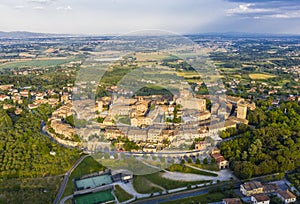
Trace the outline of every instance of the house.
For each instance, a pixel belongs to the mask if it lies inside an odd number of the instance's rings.
[[[57,98],[49,98],[48,100],[48,104],[52,106],[53,107],[57,106],[59,102],[59,99]]]
[[[20,94],[23,98],[24,97],[28,98],[30,93],[28,90],[22,90],[21,92],[20,90]]]
[[[214,158],[220,170],[221,169],[229,168],[229,162],[220,154],[220,150],[216,148],[214,149],[213,149],[211,153],[211,157]]]
[[[36,103],[32,103],[34,104],[29,104],[28,107],[30,110],[38,108],[40,106]]]
[[[105,129],[105,133],[104,133],[106,137],[106,138],[111,139],[117,139],[119,137],[123,137],[125,136],[124,132],[123,132],[116,126],[107,126]]]
[[[277,184],[272,184],[268,183],[270,184],[264,184],[263,186],[264,192],[265,194],[272,193],[273,193],[279,190],[279,188]]]
[[[238,118],[234,116],[231,116],[227,119],[237,124],[244,124],[248,125],[248,122],[250,122],[246,119]]]
[[[10,98],[14,101],[12,102],[15,103],[22,104],[23,102],[23,101],[19,95],[15,95]]]
[[[155,127],[150,127],[148,130],[147,137],[148,135],[147,139],[148,141],[153,142],[161,142],[163,140],[162,133],[162,128],[158,127],[157,127],[153,126]]]
[[[205,150],[209,144],[207,142],[203,141],[195,143],[195,150]]]
[[[210,134],[216,134],[221,131],[225,130],[229,128],[236,128],[236,123],[230,120],[226,120],[225,122],[221,122],[213,123],[209,126],[209,130]]]
[[[11,98],[8,96],[4,95],[0,95],[0,101],[10,100],[9,99]]]
[[[234,105],[236,105],[245,101],[243,98],[231,96],[226,96],[226,101],[233,104]]]
[[[41,100],[45,98],[43,97],[46,96],[46,93],[37,93],[35,96],[36,101],[37,100]]]
[[[3,104],[3,109],[5,110],[15,107],[9,104]]]
[[[251,203],[254,204],[269,204],[270,202],[270,198],[265,194],[259,194],[251,196]]]
[[[9,84],[5,85],[0,85],[0,90],[1,90],[5,91],[10,89],[15,85],[12,84]]]
[[[238,198],[225,198],[227,199],[223,199],[222,204],[242,204],[242,201]]]
[[[54,117],[61,118],[66,118],[72,115],[73,115],[72,108],[72,104],[69,103],[69,104],[63,106],[58,109],[52,113],[53,118]]]
[[[296,196],[288,190],[284,191],[282,190],[278,190],[276,194],[277,194],[278,197],[282,200],[284,204],[290,203],[294,203],[296,200]]]
[[[243,195],[248,196],[254,195],[257,194],[262,194],[263,192],[263,184],[262,186],[261,182],[255,181],[250,181],[252,182],[247,182],[241,185],[240,186],[240,190]]]
[[[216,161],[219,168],[220,169],[230,168],[229,167],[229,162],[222,156],[218,158],[217,157]]]

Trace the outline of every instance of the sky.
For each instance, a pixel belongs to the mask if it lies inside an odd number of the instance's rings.
[[[25,31],[51,33],[86,34],[120,34],[149,29],[163,30],[182,34],[186,34],[216,32],[221,33],[232,32],[255,33],[296,34],[300,34],[300,0],[188,0],[0,0],[0,31]]]

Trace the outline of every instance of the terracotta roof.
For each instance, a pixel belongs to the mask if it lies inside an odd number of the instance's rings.
[[[238,198],[227,198],[222,200],[227,204],[242,204],[241,200]]]
[[[263,187],[261,183],[257,181],[253,181],[251,182],[247,182],[243,184],[243,187],[247,190],[249,191],[250,190],[261,188]]]
[[[222,157],[217,158],[216,161],[218,163],[225,161],[227,160],[222,156]]]
[[[279,188],[277,184],[265,184],[263,185],[264,191],[265,192],[270,192],[277,191]]]
[[[285,199],[289,199],[296,198],[296,196],[288,190],[286,191],[278,190],[280,191],[277,191],[279,195]]]
[[[215,159],[222,157],[223,157],[220,153],[217,153],[210,155]]]
[[[253,197],[257,200],[255,201],[260,202],[269,201],[270,199],[267,195],[263,194],[259,194],[257,195],[253,195]]]

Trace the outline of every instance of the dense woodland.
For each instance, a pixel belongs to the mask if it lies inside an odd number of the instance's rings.
[[[294,170],[300,167],[300,105],[295,102],[287,102],[283,103],[277,108],[272,108],[270,102],[264,101],[258,102],[259,107],[254,111],[249,113],[248,117],[250,125],[253,125],[252,128],[246,129],[240,135],[235,131],[231,131],[232,134],[237,134],[236,138],[228,141],[221,144],[221,149],[222,153],[230,162],[230,167],[240,179],[246,179],[257,176],[280,172],[286,172]]]
[[[25,111],[19,116],[15,116],[12,111],[8,110],[8,111],[1,110],[0,115],[0,122],[1,126],[0,133],[0,177],[4,178],[23,177],[32,177],[54,175],[62,174],[67,171],[79,156],[79,152],[77,150],[64,148],[52,142],[44,135],[40,133],[41,123],[42,120],[46,121],[48,116],[51,112],[51,107],[43,104],[40,108],[29,112]],[[56,152],[55,156],[50,155],[50,151]]]

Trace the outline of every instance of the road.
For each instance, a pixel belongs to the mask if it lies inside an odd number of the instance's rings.
[[[54,204],[58,204],[65,189],[69,179],[69,177],[74,169],[80,164],[83,160],[84,159],[90,155],[85,155],[81,157],[80,158],[80,159],[76,161],[73,165],[65,175],[62,183],[59,190],[53,203]]]
[[[139,200],[132,202],[134,204],[156,204],[165,202],[178,200],[190,197],[198,196],[201,195],[206,194],[210,191],[209,190],[216,188],[216,186],[208,186],[210,187],[199,188],[181,192],[163,195],[145,199]],[[240,182],[236,182],[232,185],[234,185],[234,188],[238,188],[241,183]],[[221,185],[226,185],[226,183],[225,183]]]

